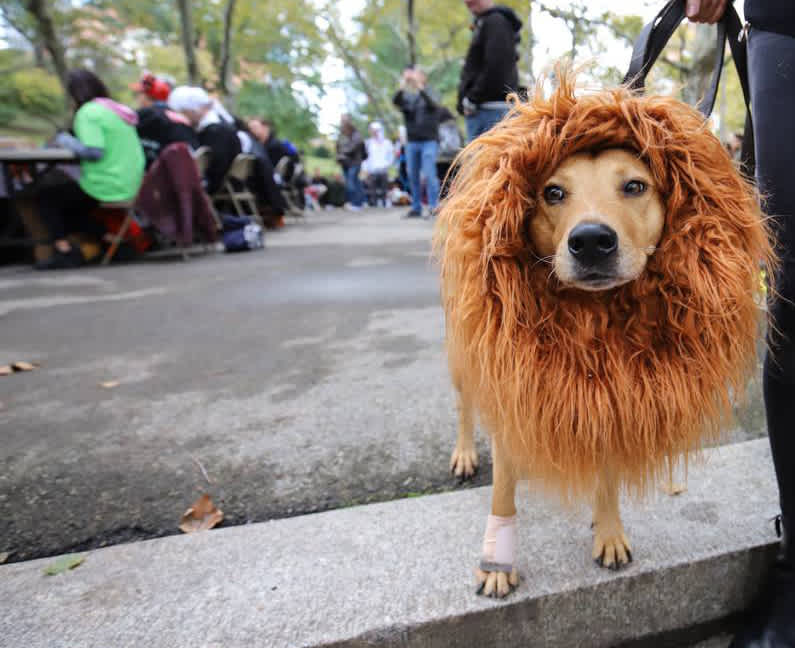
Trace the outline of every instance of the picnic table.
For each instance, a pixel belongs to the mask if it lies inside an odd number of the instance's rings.
[[[58,148],[0,148],[0,198],[9,198],[8,219],[7,223],[0,223],[0,247],[14,246],[33,243],[13,237],[21,222],[20,214],[13,204],[13,199],[17,190],[26,184],[23,179],[15,179],[11,171],[11,167],[18,165],[25,168],[30,177],[30,181],[34,181],[42,171],[48,170],[57,164],[76,164],[78,160],[74,153],[68,149]]]

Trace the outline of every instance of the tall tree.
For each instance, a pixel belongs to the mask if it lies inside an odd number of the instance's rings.
[[[229,95],[229,69],[231,42],[232,24],[236,0],[228,0],[224,11],[223,24],[223,39],[221,51],[219,75],[219,88],[224,95]]]
[[[414,12],[414,0],[407,0],[408,14],[408,34],[409,56],[409,63],[411,67],[415,66],[417,61],[416,54],[416,26]]]
[[[44,0],[26,0],[26,7],[29,12],[36,22],[37,32],[43,44],[50,56],[57,75],[66,92],[68,70],[65,51],[56,31],[53,19]]]
[[[195,51],[192,8],[192,4],[191,0],[177,0],[177,5],[180,17],[182,38],[186,61],[188,80],[191,85],[197,85],[199,82],[199,68]]]

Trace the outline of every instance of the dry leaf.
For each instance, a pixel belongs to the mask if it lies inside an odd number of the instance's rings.
[[[2,564],[6,562],[10,556],[10,552],[0,552],[0,564]]]
[[[69,554],[59,557],[58,559],[43,570],[44,574],[50,576],[56,575],[74,569],[80,565],[85,561],[85,555]]]
[[[223,519],[223,513],[220,509],[216,508],[211,499],[207,494],[202,494],[183,515],[180,521],[179,529],[185,533],[190,533],[210,529],[218,525]]]
[[[13,373],[13,369],[11,365],[4,365],[0,366],[0,376],[5,376],[10,375]]]
[[[100,387],[107,389],[111,389],[116,387],[119,386],[120,382],[116,380],[110,380],[112,381],[107,381],[100,383]]]
[[[19,361],[12,364],[13,370],[18,371],[31,371],[37,368],[39,366],[35,363],[30,363],[23,361]]]

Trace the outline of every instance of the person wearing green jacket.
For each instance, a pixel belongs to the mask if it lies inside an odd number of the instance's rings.
[[[101,224],[91,218],[91,213],[99,203],[129,201],[135,198],[141,185],[145,164],[145,157],[136,129],[138,118],[135,111],[112,100],[104,83],[90,71],[79,69],[69,72],[67,85],[68,93],[76,108],[73,124],[74,136],[62,132],[54,139],[57,145],[72,150],[80,161],[81,171],[79,180],[51,187],[40,195],[38,201],[39,213],[50,234],[54,249],[51,258],[38,262],[35,268],[43,270],[78,267],[83,261],[81,253],[66,237],[71,232],[85,232],[103,235]]]

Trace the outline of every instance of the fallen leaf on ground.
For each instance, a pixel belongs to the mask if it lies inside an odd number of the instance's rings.
[[[10,552],[0,552],[0,564],[2,564],[6,562],[10,556]]]
[[[211,529],[220,523],[223,519],[223,513],[220,509],[216,508],[211,499],[207,494],[202,494],[183,515],[180,521],[179,529],[185,533],[189,533]]]
[[[45,575],[52,576],[74,569],[83,563],[85,559],[85,555],[69,554],[60,557],[53,563],[46,567],[43,571]]]
[[[5,376],[10,375],[13,373],[13,369],[11,365],[2,365],[4,366],[0,366],[0,376]]]
[[[39,367],[36,363],[31,363],[23,361],[19,361],[12,364],[13,370],[18,371],[31,371]]]
[[[116,387],[119,386],[120,382],[116,380],[110,380],[112,381],[107,381],[100,383],[100,387],[107,389],[111,389]]]

